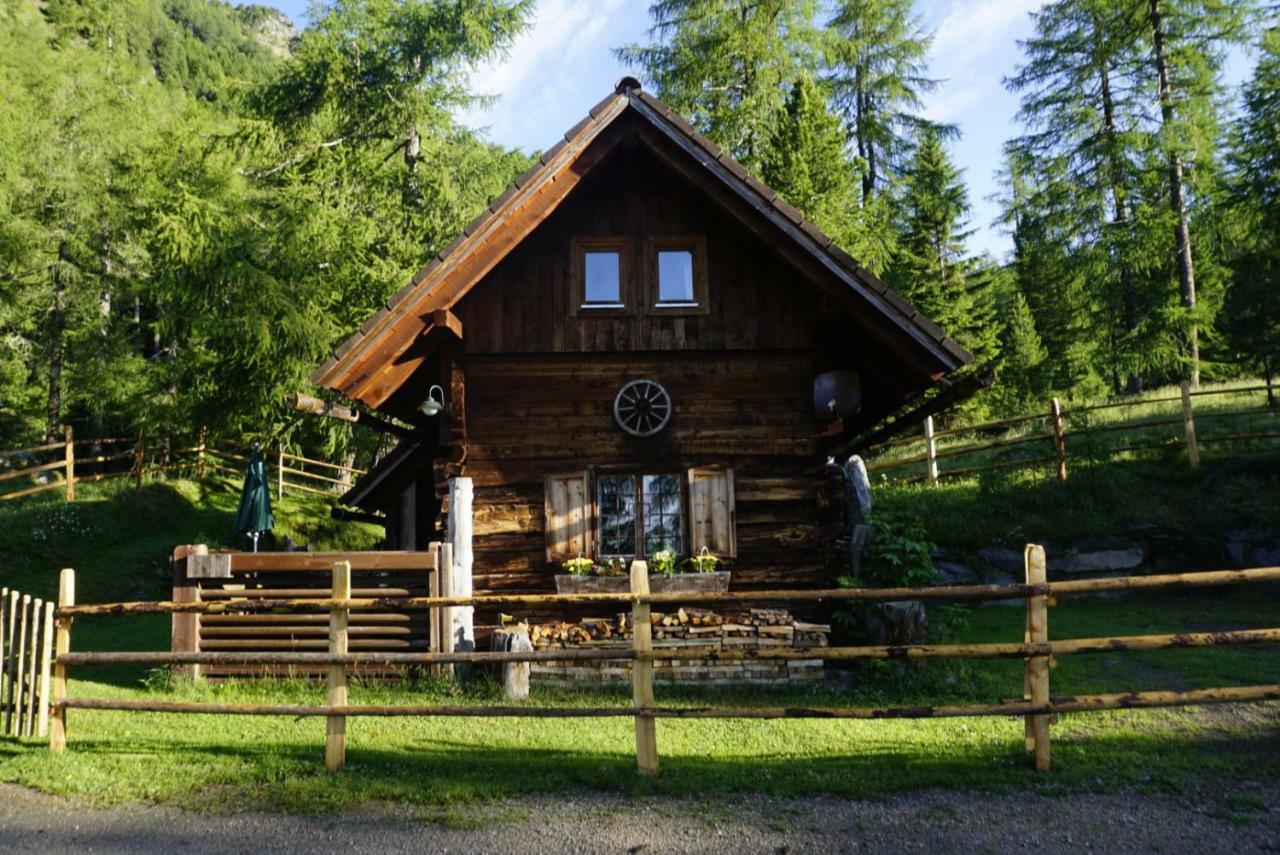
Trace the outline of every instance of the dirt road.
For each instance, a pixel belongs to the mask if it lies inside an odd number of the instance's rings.
[[[597,794],[529,798],[461,808],[436,809],[417,806],[376,806],[340,815],[286,816],[253,813],[210,815],[151,805],[96,809],[10,785],[0,785],[0,849],[9,852],[91,851],[108,853],[374,851],[384,855],[405,852],[676,853],[709,852],[766,853],[918,851],[931,853],[1035,851],[1057,853],[1110,852],[1211,853],[1280,852],[1280,782],[1257,782],[1225,791],[1212,788],[1175,794],[1108,793],[1065,796],[932,792],[870,802],[823,798],[637,799]]]

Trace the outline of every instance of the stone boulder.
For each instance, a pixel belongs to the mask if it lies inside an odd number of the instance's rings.
[[[927,612],[922,601],[893,601],[876,603],[867,611],[866,626],[873,645],[918,645],[924,642],[927,629]]]

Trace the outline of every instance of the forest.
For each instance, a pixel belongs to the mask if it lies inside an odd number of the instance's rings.
[[[83,437],[155,431],[278,438],[319,453],[349,455],[362,440],[338,422],[296,418],[281,404],[285,393],[310,390],[306,374],[530,164],[533,154],[501,148],[461,124],[456,115],[477,98],[471,77],[479,64],[501,58],[533,19],[530,0],[330,0],[315,3],[301,31],[274,9],[199,0],[0,0],[0,449],[55,436],[71,423]],[[968,419],[1015,413],[1053,393],[1069,400],[1129,395],[1163,383],[1273,375],[1280,352],[1280,5],[1249,0],[1055,0],[1042,6],[1004,84],[1019,97],[1018,134],[1004,144],[1000,207],[1014,249],[1005,259],[970,252],[971,197],[949,150],[959,130],[924,118],[923,99],[938,84],[926,64],[932,37],[908,0],[654,0],[645,42],[617,46],[616,55],[654,91],[974,353],[976,370],[993,372],[994,385],[950,417]],[[1223,70],[1230,51],[1244,51],[1251,71],[1237,86]]]

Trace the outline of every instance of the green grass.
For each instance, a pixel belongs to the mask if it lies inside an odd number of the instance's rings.
[[[943,480],[935,488],[920,484],[876,484],[873,491],[878,508],[921,519],[933,541],[954,550],[974,550],[993,543],[1019,548],[1027,542],[1061,542],[1074,539],[1123,536],[1132,525],[1155,525],[1157,533],[1216,541],[1218,548],[1229,531],[1246,529],[1280,532],[1280,450],[1207,459],[1200,468],[1147,460],[1123,460],[1073,467],[1066,482],[1059,482],[1052,474],[1035,470],[987,472],[975,477]]]
[[[429,805],[429,821],[460,828],[475,821],[467,804],[526,793],[565,793],[586,790],[683,795],[714,807],[718,796],[736,793],[872,797],[925,788],[1029,789],[1045,793],[1123,788],[1177,790],[1189,782],[1255,780],[1280,774],[1280,704],[1263,704],[1210,710],[1156,710],[1067,715],[1053,729],[1054,773],[1039,777],[1029,770],[1020,720],[1003,718],[858,721],[659,720],[660,778],[642,780],[634,772],[634,739],[631,719],[429,718],[354,719],[349,723],[348,766],[336,776],[323,772],[323,719],[70,711],[70,750],[55,757],[37,742],[0,739],[0,779],[94,803],[155,802],[206,810],[331,811],[378,799]],[[81,601],[162,597],[168,585],[168,555],[176,542],[236,543],[229,523],[237,495],[228,489],[181,481],[151,484],[137,494],[120,486],[88,490],[73,510],[47,500],[0,509],[0,546],[7,558],[3,582],[48,597],[60,566],[76,566]],[[931,662],[918,667],[872,661],[811,688],[657,689],[662,704],[733,706],[842,706],[939,704],[1021,697],[1020,662]],[[1274,588],[1063,600],[1049,615],[1053,638],[1276,625]],[[1052,673],[1054,694],[1280,682],[1280,657],[1274,647],[1169,651],[1066,657]],[[80,669],[73,673],[71,694],[83,696],[320,703],[322,687],[294,681],[193,684],[131,669]],[[480,679],[464,686],[438,681],[352,687],[352,703],[505,704],[493,683]],[[985,641],[1022,639],[1023,610],[996,605],[934,612],[932,623],[936,640]],[[97,618],[76,621],[73,649],[165,649],[168,644],[168,619]],[[276,509],[282,531],[322,548],[368,546],[373,530],[328,522],[323,506],[289,499]],[[628,689],[535,690],[531,704],[628,707]],[[1012,509],[1025,502],[1037,524],[1061,526],[1075,509],[1058,497],[999,496]],[[912,501],[949,502],[975,520],[961,496],[939,489]],[[1250,805],[1229,804],[1232,821],[1250,821]]]
[[[1063,401],[1068,465],[1070,471],[1114,460],[1148,460],[1172,466],[1186,464],[1180,401],[1163,400],[1181,394],[1177,386],[1157,388],[1119,401]],[[1272,437],[1246,441],[1216,442],[1214,438],[1233,435],[1280,432],[1280,409],[1267,408],[1265,391],[1235,391],[1256,388],[1262,381],[1254,379],[1204,385],[1203,390],[1225,393],[1192,398],[1202,459],[1209,461],[1259,452],[1275,454],[1280,447],[1280,438]],[[1048,478],[1053,475],[1053,446],[1048,438],[1025,443],[945,457],[938,461],[940,472],[991,464],[1027,461],[1027,467]],[[1051,429],[1047,401],[1038,419],[1011,426],[961,431],[938,438],[936,445],[939,455],[962,447],[1049,433]],[[868,457],[869,467],[924,454],[922,436],[896,443]],[[917,477],[924,473],[924,463],[912,463],[872,473],[881,482]],[[1122,405],[1102,410],[1088,410],[1090,406],[1114,402]],[[1151,444],[1156,447],[1127,452],[1126,447]],[[1131,429],[1116,430],[1122,424]],[[1037,459],[1051,462],[1030,463]]]

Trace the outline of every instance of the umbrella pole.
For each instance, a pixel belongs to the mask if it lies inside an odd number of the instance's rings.
[[[250,532],[250,536],[252,541],[252,551],[257,554],[258,550],[258,540],[261,532]]]

